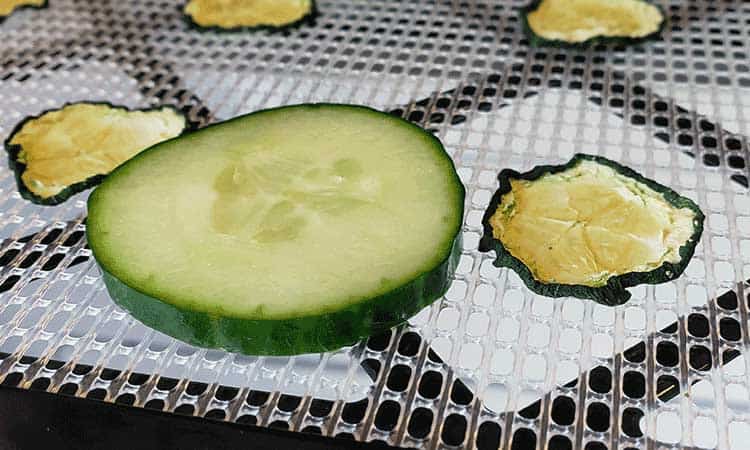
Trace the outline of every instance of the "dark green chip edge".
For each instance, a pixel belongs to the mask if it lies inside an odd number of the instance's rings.
[[[664,9],[659,5],[641,0],[654,6],[658,9],[662,17],[661,23],[657,30],[645,36],[636,38],[621,36],[595,36],[584,41],[580,42],[570,42],[559,39],[548,39],[538,35],[532,30],[528,22],[528,15],[537,9],[544,0],[536,0],[521,9],[520,13],[523,30],[529,41],[529,44],[533,47],[549,47],[579,49],[583,50],[598,45],[628,46],[659,38],[665,27],[667,22]]]
[[[80,104],[100,105],[130,112],[152,112],[161,110],[165,108],[171,109],[185,118],[185,125],[181,134],[196,128],[197,124],[190,121],[183,111],[172,105],[163,105],[147,108],[131,108],[106,102],[97,102],[85,101],[81,102],[70,102],[58,107],[48,109],[36,115],[27,117],[17,124],[3,144],[8,156],[8,166],[14,173],[18,189],[21,197],[34,203],[45,206],[54,206],[64,202],[76,194],[98,185],[103,181],[107,174],[99,174],[68,186],[54,196],[44,197],[38,195],[29,190],[21,178],[27,166],[18,160],[18,156],[22,149],[21,145],[10,143],[14,137],[23,127],[27,123],[37,119],[48,113],[60,110],[68,106]]]
[[[478,249],[483,252],[495,251],[496,255],[494,265],[498,267],[506,267],[515,271],[530,290],[538,294],[554,298],[565,297],[574,297],[593,300],[601,304],[611,306],[621,305],[630,299],[631,295],[626,288],[642,284],[658,284],[674,280],[682,274],[689,263],[703,232],[705,216],[696,203],[671,189],[641,175],[635,171],[616,162],[600,156],[584,154],[577,154],[568,162],[561,165],[540,165],[527,172],[520,173],[511,169],[503,169],[498,176],[499,188],[493,196],[482,220],[484,231]],[[665,262],[660,266],[648,272],[630,272],[610,278],[605,286],[597,287],[570,284],[548,283],[537,280],[527,266],[507,250],[501,241],[494,237],[490,219],[495,213],[505,194],[511,191],[511,179],[519,179],[533,181],[545,175],[562,172],[572,168],[584,160],[591,161],[610,167],[619,173],[638,182],[646,185],[655,191],[661,193],[667,202],[677,208],[688,208],[695,213],[693,233],[686,243],[679,248],[680,261],[676,263]]]

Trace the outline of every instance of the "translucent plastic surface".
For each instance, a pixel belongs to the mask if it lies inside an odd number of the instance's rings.
[[[140,325],[110,302],[83,238],[86,192],[57,207],[39,207],[20,198],[7,165],[0,168],[0,377],[3,383],[235,421],[415,447],[516,448],[744,448],[750,437],[748,358],[741,357],[747,345],[750,265],[750,207],[747,139],[750,104],[750,70],[747,63],[749,6],[740,2],[660,1],[670,17],[663,39],[627,49],[603,48],[584,51],[528,48],[517,13],[523,1],[319,1],[317,21],[287,32],[220,34],[191,31],[181,16],[177,1],[94,2],[55,0],[47,9],[18,11],[0,26],[0,138],[4,139],[23,117],[75,100],[104,100],[133,107],[175,103],[201,124],[280,104],[325,101],[360,103],[391,111],[434,131],[446,145],[467,188],[463,251],[453,285],[444,298],[392,333],[335,353],[287,358],[258,358],[190,347]],[[576,151],[600,154],[619,161],[697,201],[707,215],[706,231],[686,274],[672,283],[634,288],[632,301],[618,308],[606,308],[584,300],[543,298],[528,291],[512,271],[492,267],[493,255],[477,252],[482,215],[495,188],[497,171],[565,161]]]

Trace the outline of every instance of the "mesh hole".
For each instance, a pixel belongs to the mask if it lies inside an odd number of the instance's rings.
[[[61,394],[66,395],[72,396],[76,394],[78,390],[78,385],[74,383],[64,383],[60,388],[58,392]]]
[[[46,391],[50,384],[51,379],[44,377],[42,378],[38,378],[34,380],[30,386],[30,389],[35,390]]]
[[[678,365],[679,361],[679,350],[677,346],[672,342],[662,341],[657,344],[656,353],[656,359],[658,363],[664,366],[670,367],[674,367]]]
[[[99,400],[104,400],[107,394],[106,390],[101,388],[97,388],[92,390],[87,393],[86,398],[90,399]]]
[[[311,415],[315,417],[326,417],[332,410],[333,406],[333,402],[328,400],[316,399],[312,399],[309,409]]]
[[[399,344],[398,351],[401,355],[409,357],[415,356],[418,352],[420,347],[421,341],[421,337],[417,334],[413,332],[407,332],[402,336]]]
[[[533,430],[526,428],[519,428],[514,432],[511,446],[511,450],[534,450],[536,447],[537,438],[536,434]]]
[[[551,437],[548,443],[548,450],[572,450],[573,446],[571,441],[568,437],[561,435],[556,435]]]
[[[252,406],[259,407],[265,405],[269,398],[269,393],[264,391],[258,391],[254,390],[250,391],[246,400],[247,403]]]
[[[442,431],[441,438],[446,445],[457,446],[463,443],[466,431],[467,422],[463,416],[458,414],[450,414],[445,420]]]
[[[225,401],[229,401],[233,399],[237,396],[239,392],[238,388],[224,386],[220,386],[216,391],[215,396],[218,400]]]
[[[345,404],[342,413],[342,419],[346,422],[352,424],[356,424],[362,421],[366,413],[369,402],[366,398],[357,402],[349,403]]]
[[[410,380],[412,371],[408,366],[402,365],[397,365],[392,368],[388,378],[387,383],[388,388],[394,391],[400,392],[406,390]]]
[[[185,415],[193,415],[195,410],[195,409],[194,405],[188,404],[180,404],[174,411],[175,413]]]
[[[459,380],[454,380],[451,392],[451,400],[455,403],[459,405],[468,405],[473,399],[473,394],[464,383]]]
[[[553,421],[559,425],[567,426],[573,424],[575,419],[576,405],[572,398],[565,396],[558,396],[553,402],[551,412],[551,417]]]
[[[733,291],[728,291],[717,298],[717,304],[725,310],[732,311],[737,309],[738,305],[738,301],[737,294]]]
[[[600,393],[606,393],[610,391],[612,383],[612,373],[607,367],[599,366],[592,369],[589,373],[589,387],[594,391]]]
[[[476,442],[478,450],[495,450],[499,448],[501,440],[502,434],[501,426],[496,423],[487,421],[481,424],[478,429]]]
[[[375,417],[375,426],[381,430],[388,431],[393,430],[398,422],[400,411],[400,406],[396,401],[386,400],[379,407]]]
[[[418,391],[421,396],[428,399],[434,399],[439,395],[442,389],[443,377],[439,372],[431,371],[427,371],[422,375],[419,386]]]
[[[163,410],[163,409],[165,405],[164,401],[159,399],[150,399],[144,406],[145,408],[155,410],[159,410],[159,411]]]
[[[287,412],[291,412],[295,411],[301,402],[301,398],[297,396],[287,395],[281,395],[278,400],[277,406],[279,410]]]
[[[426,408],[416,408],[411,414],[407,429],[408,433],[413,437],[417,439],[425,439],[429,434],[431,429],[433,418],[433,412]]]
[[[129,406],[134,404],[135,400],[135,396],[133,394],[129,393],[119,395],[115,400],[115,403]]]
[[[725,339],[731,341],[740,341],[742,337],[742,333],[740,323],[736,320],[732,318],[726,317],[728,318],[722,318],[719,323],[720,335]]]
[[[706,371],[710,369],[712,365],[711,352],[707,347],[700,345],[695,345],[690,348],[689,355],[689,363],[691,367],[697,370],[702,371]]]
[[[211,409],[213,410],[209,410],[205,415],[205,418],[215,420],[224,420],[226,416],[226,413],[221,409]]]
[[[589,428],[595,431],[603,432],[609,429],[610,415],[610,410],[608,406],[603,403],[595,402],[588,405],[587,411],[586,422]]]
[[[257,417],[253,415],[242,415],[236,419],[236,423],[244,425],[256,425],[257,423]]]
[[[710,332],[710,325],[708,319],[704,315],[696,313],[688,315],[688,330],[690,334],[696,337],[704,338],[708,336]]]

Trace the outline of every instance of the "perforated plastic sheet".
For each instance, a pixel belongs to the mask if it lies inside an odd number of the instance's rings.
[[[178,3],[162,1],[102,2],[51,0],[49,9],[18,11],[0,26],[0,139],[23,117],[75,100],[105,100],[130,106],[177,105],[200,125],[271,105],[315,101],[359,102],[401,115],[435,132],[446,145],[467,188],[463,252],[453,285],[444,297],[400,329],[336,353],[288,358],[258,358],[193,348],[140,325],[110,302],[83,238],[86,192],[57,207],[39,207],[20,199],[8,167],[0,169],[0,376],[3,383],[215,418],[412,447],[548,449],[704,448],[743,449],[750,435],[747,347],[750,264],[750,199],[748,195],[747,96],[750,80],[747,58],[749,6],[741,2],[661,2],[671,19],[663,40],[629,48],[599,48],[583,51],[529,48],[520,30],[517,1],[321,1],[316,22],[288,32],[220,34],[191,31],[180,16]],[[708,216],[703,240],[684,276],[675,282],[633,289],[632,301],[611,309],[575,299],[550,299],[531,294],[511,271],[492,267],[492,255],[477,252],[481,218],[502,168],[527,169],[537,164],[563,162],[579,150],[616,159],[696,200]]]

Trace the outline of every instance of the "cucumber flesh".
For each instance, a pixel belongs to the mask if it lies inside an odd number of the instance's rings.
[[[577,154],[564,165],[542,165],[522,174],[507,168],[498,175],[499,186],[483,218],[484,234],[479,245],[480,252],[494,250],[496,254],[495,266],[512,268],[530,289],[538,294],[553,297],[569,296],[592,299],[602,304],[613,306],[625,303],[631,295],[626,288],[642,284],[660,284],[675,279],[681,275],[689,263],[702,234],[705,217],[697,204],[667,187],[645,177],[631,169],[601,156]]]
[[[188,124],[182,113],[171,107],[164,107],[152,109],[130,110],[124,107],[103,103],[83,102],[68,104],[59,109],[46,111],[38,116],[28,118],[18,124],[5,143],[11,166],[16,173],[20,194],[37,204],[52,205],[59,204],[75,194],[98,184],[113,169],[142,150],[157,143],[181,134]]]
[[[9,15],[17,9],[24,7],[29,7],[40,8],[45,5],[47,0],[0,0],[0,20]]]
[[[184,8],[185,13],[196,26],[206,28],[213,27],[226,30],[262,27],[279,28],[292,25],[302,20],[313,12],[314,6],[314,0],[190,0]]]
[[[682,257],[679,250],[691,238],[697,213],[688,207],[678,207],[669,203],[661,193],[638,181],[616,172],[612,167],[589,160],[583,160],[576,166],[564,171],[546,175],[536,180],[510,180],[511,190],[504,198],[497,211],[490,219],[494,234],[514,256],[531,268],[535,278],[542,282],[573,284],[595,287],[604,286],[611,277],[630,272],[648,272],[666,263],[677,264]]]
[[[585,47],[589,44],[600,43],[627,44],[658,35],[665,22],[662,9],[646,0],[535,0],[523,10],[522,15],[525,27],[532,45],[569,46]]]
[[[168,332],[177,319],[188,314],[199,326],[171,334],[197,344],[265,354],[296,353],[332,349],[401,322],[441,295],[448,285],[458,251],[457,238],[463,214],[464,191],[452,163],[437,139],[409,122],[366,108],[347,105],[299,105],[257,112],[154,146],[114,171],[89,199],[88,239],[95,256],[107,274],[112,297],[148,324]],[[153,303],[176,312],[172,316],[162,311],[163,323],[153,320]],[[269,343],[269,335],[285,341]]]

